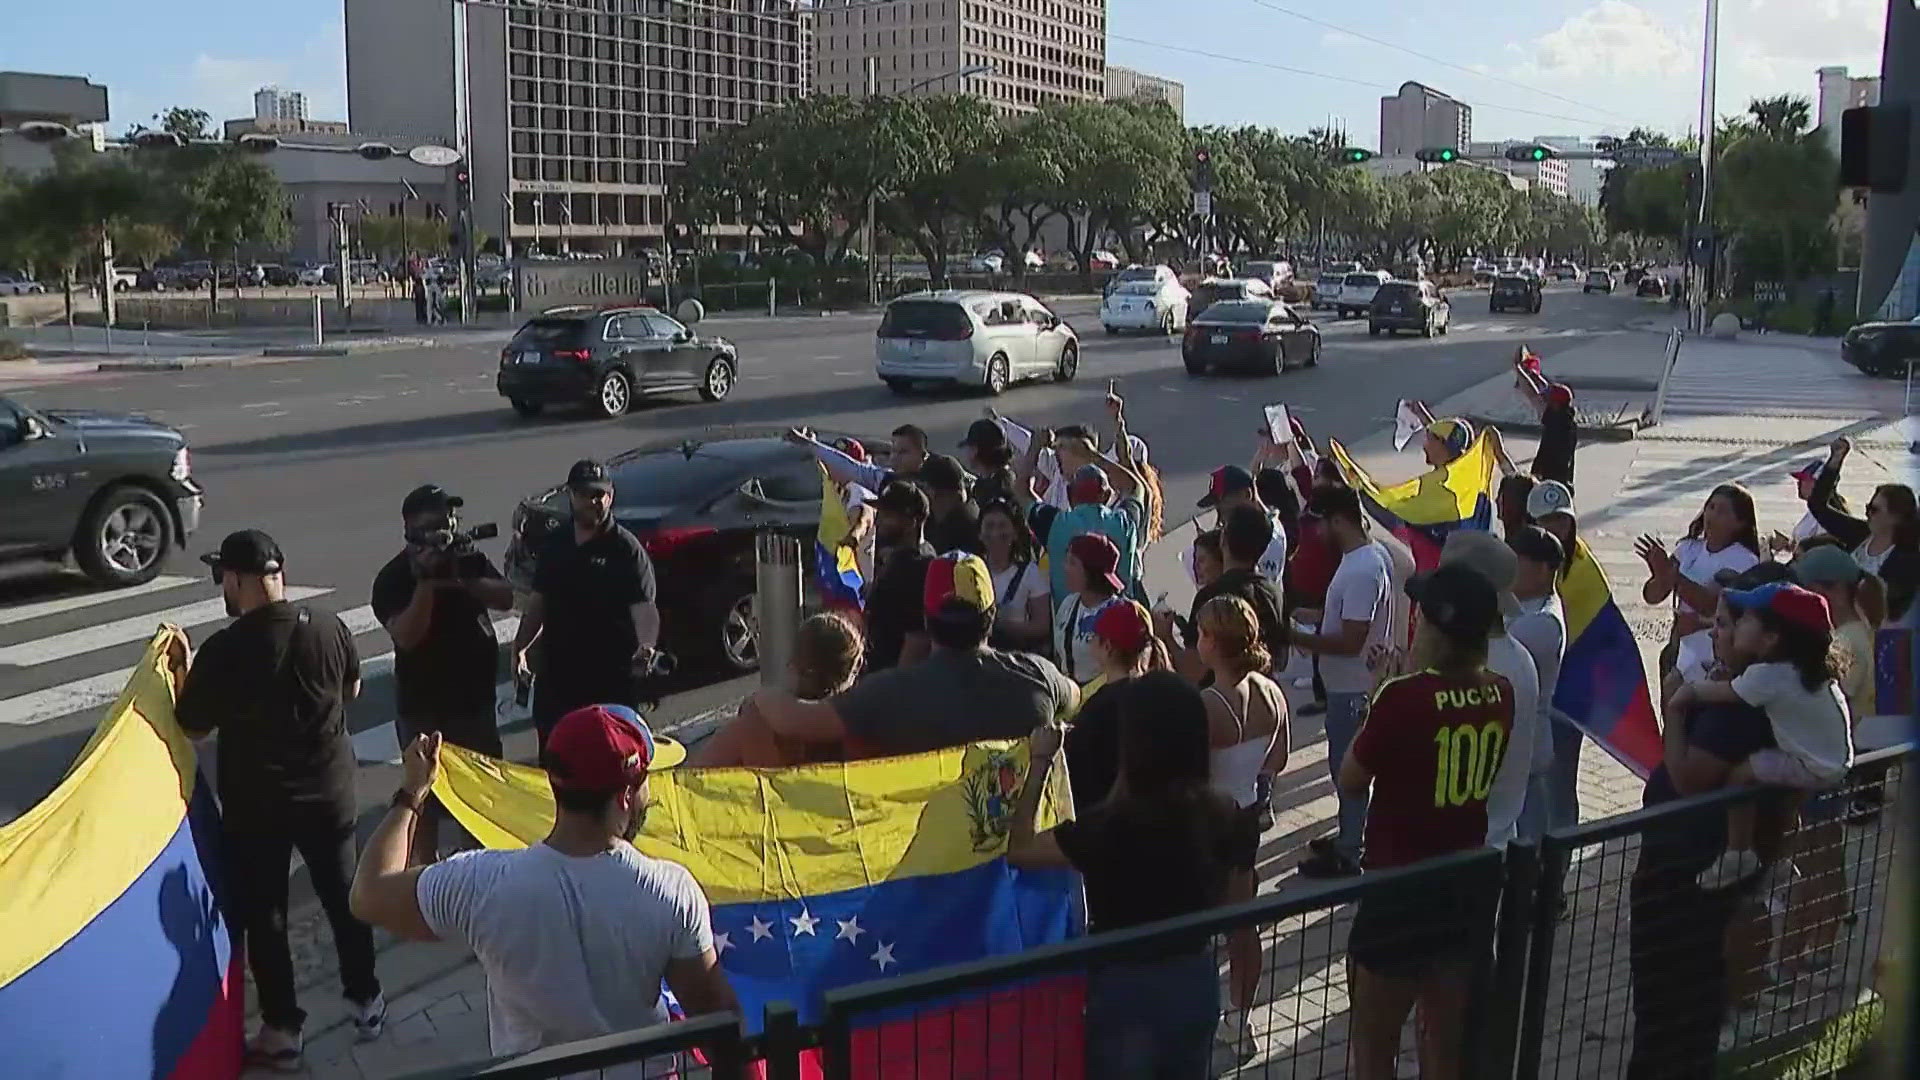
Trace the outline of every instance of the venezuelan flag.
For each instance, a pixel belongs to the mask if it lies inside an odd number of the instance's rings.
[[[1493,524],[1495,459],[1485,432],[1480,433],[1467,451],[1446,465],[1392,487],[1381,488],[1336,440],[1328,439],[1329,452],[1349,484],[1354,488],[1372,516],[1409,546],[1419,571],[1435,568],[1447,534],[1459,529],[1490,530]]]
[[[852,531],[841,495],[824,468],[819,468],[823,488],[820,519],[815,548],[815,560],[826,606],[830,609],[860,611],[862,604],[863,581],[854,548],[848,541]]]
[[[1007,823],[1028,764],[1024,742],[992,742],[902,757],[777,769],[671,769],[651,776],[651,808],[637,846],[645,853],[686,865],[710,899],[717,952],[751,1027],[758,1030],[766,1004],[784,999],[798,1007],[803,1024],[820,1019],[826,990],[1055,943],[1079,932],[1077,876],[1068,871],[1016,871],[1004,859]],[[1079,1076],[1082,1067],[1081,982],[1069,978],[1046,980],[921,1009],[909,1015],[885,1014],[856,1020],[854,1076]],[[512,848],[540,841],[551,828],[553,809],[545,772],[445,746],[435,792],[457,820],[487,847]],[[1051,826],[1062,790],[1057,771],[1039,825]]]
[[[1629,624],[1612,597],[1607,578],[1584,541],[1579,542],[1559,589],[1567,622],[1568,641],[1552,706],[1643,779],[1659,765],[1663,755],[1663,743],[1640,650]]]
[[[146,1077],[194,1080],[237,1077],[241,1074],[244,1001],[240,950],[223,915],[218,853],[219,820],[211,794],[198,777],[193,747],[173,719],[174,684],[167,658],[180,633],[169,626],[156,635],[121,695],[63,780],[46,799],[0,830],[0,1006],[0,1074],[22,1077]]]

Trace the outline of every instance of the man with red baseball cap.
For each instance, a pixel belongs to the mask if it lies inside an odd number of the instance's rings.
[[[778,735],[802,743],[842,743],[849,759],[905,754],[964,745],[981,740],[1022,738],[1040,724],[1069,717],[1079,702],[1079,687],[1050,661],[1027,653],[999,651],[986,646],[995,616],[995,593],[987,566],[978,556],[955,552],[936,557],[926,569],[922,602],[932,652],[918,663],[871,673],[851,688],[825,701],[802,701],[784,689],[770,687],[759,690],[750,701]]]
[[[1139,578],[1139,556],[1146,531],[1147,513],[1144,500],[1148,485],[1138,471],[1115,459],[1095,452],[1091,461],[1076,468],[1067,481],[1069,508],[1064,511],[1039,499],[1032,484],[1041,452],[1055,448],[1056,431],[1045,428],[1036,433],[1016,468],[1015,496],[1029,515],[1029,524],[1049,557],[1050,590],[1055,605],[1069,595],[1065,574],[1068,543],[1076,536],[1097,532],[1111,540],[1121,555],[1117,571],[1126,592],[1134,592]],[[1117,438],[1123,443],[1128,439],[1123,412],[1115,411]]]
[[[1574,459],[1578,441],[1577,423],[1573,406],[1574,394],[1567,384],[1548,381],[1540,369],[1540,357],[1527,346],[1522,346],[1515,359],[1516,387],[1539,416],[1541,432],[1536,454],[1530,471],[1537,479],[1557,481],[1572,488],[1574,484]]]
[[[718,965],[706,897],[686,867],[642,854],[630,843],[645,823],[649,774],[685,759],[680,744],[655,737],[634,710],[621,705],[590,705],[564,714],[550,733],[541,755],[555,801],[555,822],[545,840],[522,849],[468,851],[429,866],[407,866],[407,836],[439,769],[440,734],[422,734],[404,752],[404,781],[362,856],[351,893],[354,912],[365,920],[414,941],[454,940],[473,950],[488,976],[489,1044],[496,1056],[663,1023],[670,1018],[659,989],[663,978],[689,1015],[736,1009],[738,1000]]]

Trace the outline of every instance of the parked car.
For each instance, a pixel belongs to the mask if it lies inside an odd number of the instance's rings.
[[[1097,250],[1091,253],[1089,260],[1089,271],[1116,270],[1121,266],[1119,258],[1111,252],[1103,250]]]
[[[1239,270],[1239,277],[1264,281],[1275,294],[1285,285],[1294,279],[1294,271],[1291,264],[1282,260],[1256,260],[1243,263]]]
[[[290,287],[299,284],[299,271],[295,268],[275,263],[261,264],[260,268],[265,285],[273,287]]]
[[[1189,313],[1203,313],[1215,303],[1240,300],[1272,301],[1276,296],[1263,280],[1242,278],[1207,278],[1200,283],[1192,290],[1189,306]]]
[[[822,487],[814,455],[768,431],[644,447],[613,456],[606,463],[614,485],[613,518],[636,535],[655,563],[663,647],[683,660],[731,674],[752,671],[758,664],[758,622],[755,616],[755,535],[772,529],[795,537],[810,549],[819,527]],[[531,586],[544,537],[570,525],[570,506],[565,486],[557,486],[523,500],[513,514],[504,562],[506,577],[522,590]],[[858,439],[876,461],[884,463],[890,448],[884,439]],[[819,603],[815,574],[804,574],[802,587],[809,606]],[[845,435],[821,432],[821,438],[836,439]]]
[[[319,286],[327,283],[327,267],[319,264],[310,264],[299,267],[296,276],[296,284],[303,286]]]
[[[1362,271],[1347,274],[1342,280],[1338,303],[1334,305],[1337,318],[1358,317],[1370,310],[1373,298],[1379,288],[1391,280],[1391,275],[1383,271]]]
[[[1920,360],[1920,315],[1908,321],[1881,321],[1862,323],[1852,327],[1843,336],[1841,342],[1841,357],[1864,373],[1876,376],[1902,377],[1906,374],[1909,366]]]
[[[1562,262],[1556,264],[1550,269],[1550,276],[1556,281],[1566,281],[1579,280],[1582,276],[1579,268],[1571,262]]]
[[[1329,271],[1321,274],[1317,277],[1311,305],[1312,310],[1336,310],[1341,296],[1345,273]]]
[[[1189,325],[1182,344],[1183,362],[1188,375],[1199,376],[1215,370],[1240,370],[1263,374],[1281,374],[1291,365],[1316,366],[1321,350],[1321,332],[1285,303],[1270,299],[1230,299],[1213,304]]]
[[[113,270],[113,286],[115,292],[125,292],[132,291],[140,287],[142,272],[138,267],[115,266]]]
[[[45,287],[39,282],[9,273],[0,272],[0,296],[42,294],[46,292]]]
[[[1109,335],[1124,331],[1151,331],[1170,336],[1188,322],[1191,293],[1176,281],[1126,281],[1102,300],[1100,319]]]
[[[968,259],[965,269],[967,273],[980,274],[1000,274],[1004,268],[1004,257],[999,251],[976,253]]]
[[[716,402],[728,397],[738,378],[737,348],[722,337],[703,337],[666,314],[649,307],[625,306],[610,308],[556,308],[527,321],[502,351],[496,382],[498,391],[522,417],[536,416],[547,405],[583,404],[602,417],[614,418],[625,414],[637,397],[696,390],[705,401]]]
[[[1368,313],[1370,336],[1378,336],[1383,330],[1390,334],[1402,330],[1415,330],[1428,338],[1446,333],[1450,323],[1451,303],[1428,281],[1392,280],[1382,285],[1376,292]]]
[[[1657,273],[1649,272],[1640,277],[1635,287],[1635,297],[1665,299],[1670,291],[1668,280],[1663,276]]]
[[[1598,291],[1610,294],[1615,290],[1617,280],[1614,274],[1608,269],[1595,267],[1588,270],[1583,286],[1583,294],[1589,294]]]
[[[8,507],[0,534],[0,562],[62,558],[70,554],[84,573],[103,586],[122,587],[146,582],[158,575],[168,556],[198,528],[204,492],[192,476],[187,440],[179,431],[143,417],[87,410],[38,409],[0,396],[0,505]]]
[[[1034,297],[1016,293],[963,290],[912,293],[889,302],[876,333],[876,373],[890,389],[903,394],[923,384],[972,385],[997,395],[1018,381],[1049,377],[1058,382],[1070,381],[1077,375],[1079,342],[1073,328]]]
[[[1536,275],[1520,273],[1498,275],[1493,280],[1489,293],[1489,312],[1517,311],[1534,314],[1542,310],[1543,296],[1542,280]]]

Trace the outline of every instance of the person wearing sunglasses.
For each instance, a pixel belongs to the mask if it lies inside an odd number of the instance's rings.
[[[1867,503],[1865,517],[1856,518],[1837,506],[1835,497],[1843,465],[1853,449],[1852,441],[1844,436],[1834,442],[1805,502],[1821,529],[1841,542],[1854,556],[1861,569],[1878,577],[1884,584],[1887,617],[1890,624],[1911,627],[1916,622],[1915,597],[1920,584],[1920,513],[1913,488],[1904,483],[1885,483],[1876,487]]]

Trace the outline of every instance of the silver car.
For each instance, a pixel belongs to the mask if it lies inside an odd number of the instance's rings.
[[[1073,329],[1039,301],[1023,294],[989,291],[949,290],[911,294],[894,300],[887,307],[876,336],[876,372],[896,393],[906,393],[919,384],[960,384],[981,387],[997,395],[1015,382],[1042,377],[1067,382],[1077,374],[1079,341]]]

